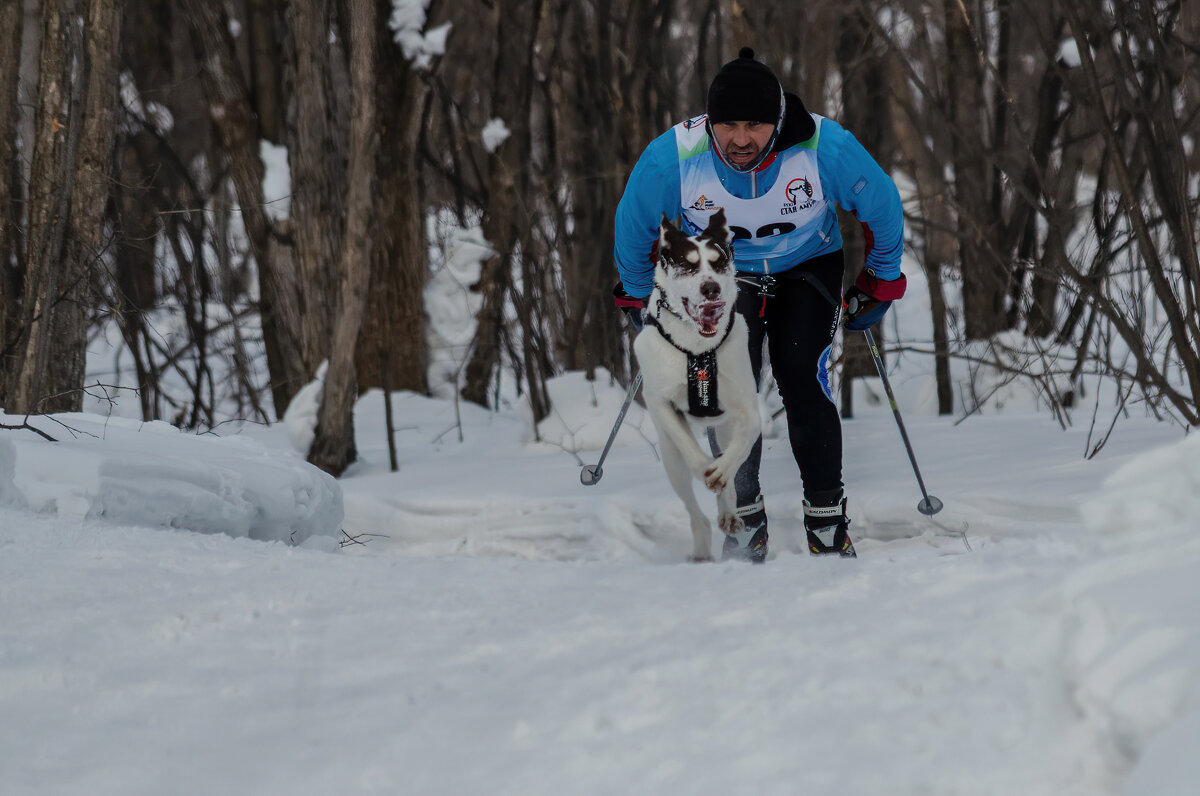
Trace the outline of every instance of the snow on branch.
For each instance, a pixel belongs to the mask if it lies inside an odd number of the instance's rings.
[[[392,5],[393,10],[388,24],[394,35],[394,39],[401,47],[405,56],[416,69],[427,69],[435,56],[444,54],[448,34],[452,24],[446,23],[430,30],[425,30],[427,10],[430,0],[393,0]]]

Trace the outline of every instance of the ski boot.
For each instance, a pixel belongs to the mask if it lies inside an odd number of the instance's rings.
[[[837,490],[831,500],[816,500],[820,505],[814,506],[806,499],[803,503],[804,521],[809,549],[813,555],[826,555],[837,554],[843,557],[856,558],[856,552],[847,531],[851,520],[846,516],[847,499],[842,496],[841,490]]]
[[[722,560],[742,560],[757,564],[764,564],[768,550],[767,518],[762,498],[760,495],[754,504],[737,508],[737,515],[742,518],[745,527],[742,531],[725,537],[722,552]]]

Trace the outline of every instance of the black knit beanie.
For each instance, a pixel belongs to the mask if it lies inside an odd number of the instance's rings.
[[[710,123],[745,121],[761,122],[776,125],[783,109],[783,93],[780,83],[772,71],[764,64],[754,60],[754,50],[748,47],[742,47],[738,58],[725,64],[713,79],[708,92],[706,109]]]

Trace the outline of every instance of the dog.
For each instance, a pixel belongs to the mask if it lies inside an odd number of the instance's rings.
[[[718,526],[725,534],[737,534],[745,526],[736,513],[734,476],[751,451],[760,431],[756,386],[748,350],[748,333],[745,321],[735,310],[737,294],[736,274],[731,254],[731,233],[722,210],[716,210],[702,234],[689,237],[664,216],[660,226],[654,288],[645,311],[645,325],[635,339],[634,350],[642,369],[644,398],[658,437],[663,463],[671,486],[687,508],[694,540],[692,561],[711,561],[711,525],[693,494],[692,477],[717,494]],[[720,453],[715,459],[701,449],[694,432],[703,432],[713,427]]]

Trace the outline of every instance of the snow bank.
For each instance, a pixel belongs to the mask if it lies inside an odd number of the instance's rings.
[[[1110,541],[1120,546],[1128,545],[1131,533],[1140,541],[1161,540],[1164,533],[1192,537],[1200,526],[1200,434],[1192,434],[1181,442],[1138,456],[1122,466],[1106,481],[1103,493],[1082,508],[1090,527],[1111,537]]]
[[[304,461],[269,451],[260,443],[240,437],[192,436],[162,422],[150,423],[80,414],[57,416],[65,427],[52,425],[55,444],[29,434],[0,441],[0,501],[13,501],[12,491],[32,510],[80,519],[98,519],[125,525],[183,529],[263,540],[280,540],[298,544],[314,536],[337,536],[343,516],[342,493],[337,481]]]
[[[14,446],[10,441],[0,438],[0,505],[24,507],[24,499],[14,482],[14,478],[16,454]]]
[[[597,367],[595,380],[589,381],[583,372],[570,372],[547,381],[547,391],[551,404],[551,413],[538,424],[538,437],[540,441],[559,446],[570,452],[602,449],[608,438],[626,395],[626,389],[613,381],[608,371]],[[656,440],[656,433],[647,411],[636,401],[630,406],[613,446],[647,445]],[[528,420],[532,430],[532,416],[527,397],[523,395],[520,402],[520,410]]]
[[[1114,755],[1135,771],[1126,784],[1127,794],[1182,793],[1182,789],[1163,789],[1164,783],[1195,783],[1200,766],[1194,754],[1173,755],[1172,748],[1200,749],[1200,583],[1200,538],[1200,435],[1194,434],[1182,442],[1138,456],[1117,470],[1104,484],[1104,491],[1082,507],[1082,514],[1104,556],[1068,579],[1065,586],[1073,607],[1067,622],[1069,692],[1077,708],[1102,734]]]

